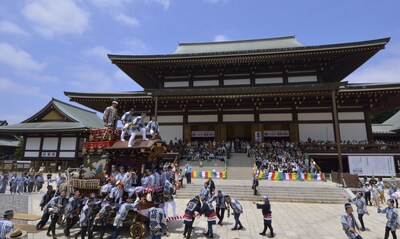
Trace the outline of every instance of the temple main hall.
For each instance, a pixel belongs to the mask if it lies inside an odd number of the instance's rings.
[[[219,42],[189,43],[180,43],[173,53],[162,55],[107,55],[112,62],[144,89],[140,91],[95,93],[85,92],[64,92],[71,100],[100,112],[110,105],[112,100],[119,100],[118,110],[121,115],[127,110],[134,108],[137,113],[142,112],[157,116],[162,138],[168,142],[176,138],[186,141],[202,138],[213,139],[217,141],[239,139],[262,142],[269,139],[284,139],[290,141],[320,140],[339,143],[343,141],[358,141],[373,142],[373,136],[370,117],[372,112],[379,112],[396,107],[400,101],[400,84],[382,84],[386,79],[377,79],[375,84],[353,84],[346,81],[346,77],[356,70],[377,53],[384,49],[390,38],[335,44],[308,46],[302,44],[293,36],[273,38]]]

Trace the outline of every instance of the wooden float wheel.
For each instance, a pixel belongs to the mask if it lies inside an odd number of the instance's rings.
[[[131,238],[139,239],[143,237],[145,235],[146,231],[146,227],[144,223],[136,221],[136,222],[133,223],[130,228],[130,235],[133,237]]]

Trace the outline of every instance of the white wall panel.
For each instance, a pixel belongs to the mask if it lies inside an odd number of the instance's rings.
[[[254,115],[252,114],[224,114],[223,117],[223,122],[250,122],[254,121]]]
[[[339,120],[364,120],[364,112],[339,112],[338,115]]]
[[[313,139],[314,140],[325,140],[334,141],[334,131],[333,124],[299,124],[299,135],[300,141],[305,141],[309,138]]]
[[[364,123],[341,123],[339,124],[341,140],[356,140],[358,141],[363,140],[367,140],[367,134],[366,127]]]
[[[175,116],[157,116],[157,120],[160,124],[163,123],[182,123],[183,121],[183,116],[181,115],[177,115]]]
[[[250,79],[227,79],[229,80],[224,80],[224,85],[250,85]]]
[[[34,158],[39,157],[39,151],[34,151],[30,152],[26,151],[25,150],[24,157],[36,157]]]
[[[256,78],[255,80],[255,84],[276,84],[283,83],[283,78],[281,77],[272,77],[268,78]]]
[[[291,121],[293,120],[292,115],[292,113],[272,113],[270,114],[261,114],[259,115],[260,119],[260,121]]]
[[[60,152],[60,157],[65,158],[74,158],[75,156],[75,152]]]
[[[176,137],[179,141],[179,139],[183,139],[183,126],[166,126],[160,125],[160,135],[162,139],[163,140],[168,144],[170,140],[174,140],[175,138]]]
[[[45,150],[57,150],[58,144],[58,137],[45,137],[43,140],[43,145],[42,149]]]
[[[174,81],[172,82],[164,82],[164,87],[168,88],[169,87],[187,87],[189,86],[189,82],[187,81]]]
[[[27,137],[26,141],[26,145],[25,149],[28,150],[39,150],[40,148],[40,146],[41,138],[35,137]]]
[[[196,122],[218,122],[218,115],[188,115],[188,121],[189,123]]]
[[[204,86],[218,86],[219,84],[219,80],[197,80],[193,81],[193,83],[194,88],[195,87]]]
[[[61,143],[60,150],[75,150],[76,148],[76,144],[77,138],[75,137],[64,137],[61,139]]]
[[[317,76],[313,75],[315,76],[294,76],[288,77],[288,83],[300,83],[313,82],[317,82]]]
[[[322,113],[298,113],[298,120],[301,121],[309,121],[326,120],[332,120],[332,113],[328,112],[324,112]]]

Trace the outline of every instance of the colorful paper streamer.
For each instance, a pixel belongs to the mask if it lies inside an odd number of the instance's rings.
[[[297,174],[299,173],[292,173],[272,172],[263,172],[259,171],[257,175],[258,179],[264,179],[274,181],[292,181],[296,180],[317,181],[324,181],[325,179],[325,174],[323,173],[319,174],[303,173]]]
[[[191,177],[194,178],[221,178],[226,179],[227,174],[226,171],[192,171],[191,173]]]

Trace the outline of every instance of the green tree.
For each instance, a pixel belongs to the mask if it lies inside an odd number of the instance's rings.
[[[22,159],[23,155],[24,151],[23,153],[24,145],[24,138],[22,137],[19,138],[19,143],[13,156],[14,161],[15,160],[19,160]]]

